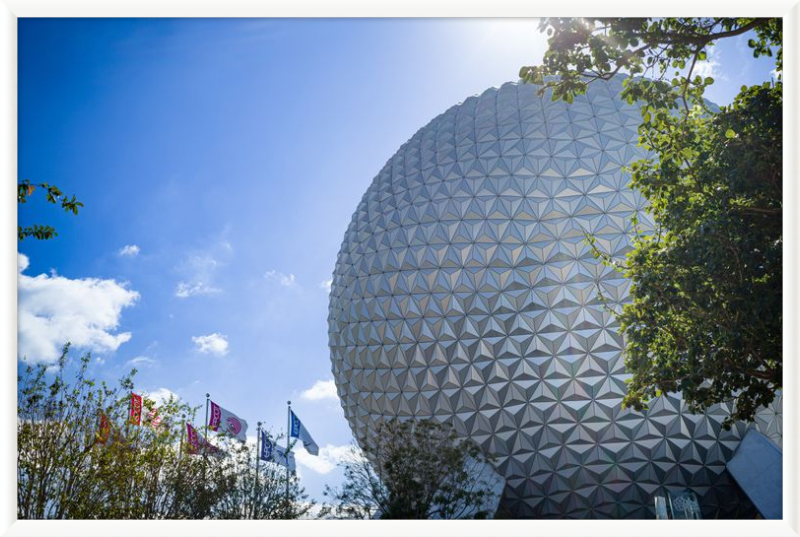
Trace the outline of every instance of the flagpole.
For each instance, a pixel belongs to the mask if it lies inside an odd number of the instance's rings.
[[[185,415],[182,415],[181,418],[180,437],[179,448],[178,459],[180,463],[182,457],[183,445],[184,433],[186,426],[185,419]]]
[[[286,464],[286,492],[287,512],[287,516],[289,511],[289,479],[290,465],[289,461],[290,453],[291,424],[291,403],[290,399],[287,403],[287,425]]]
[[[205,493],[207,464],[208,440],[208,414],[209,410],[210,394],[206,392],[206,401],[205,424],[205,437],[202,441],[198,441],[198,443],[202,448],[203,459],[202,472],[202,480],[204,491]]]
[[[262,422],[258,421],[257,424],[257,443],[255,457],[256,455],[255,474],[255,485],[254,489],[253,510],[253,518],[255,518],[255,514],[256,510],[255,506],[258,488],[259,467],[260,455],[260,442],[261,428]]]
[[[205,419],[205,437],[206,443],[208,440],[208,415],[209,411],[210,395],[209,393],[206,393],[206,398]]]

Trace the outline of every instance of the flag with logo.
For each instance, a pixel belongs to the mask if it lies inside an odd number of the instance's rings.
[[[187,423],[187,454],[194,455],[205,453],[216,456],[220,456],[224,453],[217,447],[212,445],[203,437],[199,433],[191,424]]]
[[[187,454],[194,455],[199,454],[200,450],[200,446],[199,435],[191,424],[188,423],[186,424],[187,428]]]
[[[210,402],[211,408],[208,425],[209,429],[217,432],[226,434],[243,442],[246,441],[247,422],[231,412],[224,409],[212,401]]]
[[[150,428],[154,430],[158,430],[161,424],[162,420],[158,413],[158,409],[154,406],[147,414],[146,422],[150,427]]]
[[[97,443],[105,445],[109,439],[111,431],[111,425],[109,420],[106,415],[102,412],[100,412],[99,417],[99,425],[98,430],[96,434],[96,441]]]
[[[289,469],[291,471],[296,471],[296,463],[294,453],[290,451],[287,452],[285,448],[275,445],[273,448],[273,462],[274,462]]]
[[[133,425],[139,426],[141,424],[142,410],[142,397],[134,393],[131,394],[131,399],[129,415],[129,423]]]
[[[261,438],[260,459],[266,461],[273,462],[272,458],[273,454],[273,444],[270,439],[266,431],[261,431]]]
[[[302,441],[303,445],[308,452],[313,455],[319,455],[319,448],[318,446],[297,416],[290,409],[290,437],[297,438]]]
[[[286,452],[285,448],[278,446],[273,442],[270,439],[266,431],[261,431],[261,444],[260,459],[265,461],[274,463],[286,467],[292,471],[296,471],[296,464],[293,452]]]

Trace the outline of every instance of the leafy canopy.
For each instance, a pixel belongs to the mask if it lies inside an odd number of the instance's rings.
[[[451,427],[431,420],[403,421],[393,419],[382,423],[378,430],[367,441],[366,457],[354,447],[351,456],[343,460],[344,482],[340,489],[326,488],[325,495],[333,499],[333,504],[326,509],[339,518],[427,519],[486,518],[491,515],[489,503],[491,499],[487,459],[474,443],[458,439]]]
[[[640,107],[639,143],[649,155],[629,166],[632,187],[646,198],[654,229],[636,225],[631,250],[624,259],[612,259],[591,236],[587,236],[596,256],[631,280],[630,300],[615,311],[625,342],[625,364],[632,377],[623,404],[642,411],[650,399],[664,392],[680,391],[692,410],[699,411],[718,403],[734,401],[734,410],[725,423],[728,428],[736,419],[751,420],[759,407],[769,404],[782,385],[782,24],[780,19],[725,18],[601,19],[549,19],[542,20],[539,27],[551,37],[542,65],[520,68],[522,81],[541,85],[540,94],[550,90],[553,99],[571,102],[593,82],[625,73],[621,98]],[[743,86],[732,104],[718,110],[702,98],[713,77],[695,74],[717,41],[748,33],[753,56],[774,56],[777,79],[752,87]]]

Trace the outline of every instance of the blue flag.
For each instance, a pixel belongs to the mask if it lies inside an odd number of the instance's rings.
[[[261,442],[260,459],[266,461],[272,461],[273,451],[274,444],[270,440],[268,435],[266,431],[261,431]]]
[[[290,437],[297,438],[302,441],[305,448],[309,453],[316,456],[319,452],[319,447],[305,428],[293,411],[290,410],[290,422],[291,426],[290,431]]]

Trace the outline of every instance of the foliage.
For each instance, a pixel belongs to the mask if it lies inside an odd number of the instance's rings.
[[[247,447],[235,442],[238,447],[233,451],[229,450],[225,463],[229,466],[228,474],[234,476],[233,486],[229,487],[220,499],[215,509],[215,518],[228,519],[289,519],[308,518],[315,505],[315,501],[309,501],[295,473],[289,474],[289,495],[286,494],[286,485],[287,473],[284,467],[261,461],[258,466],[258,478],[251,467],[255,458],[254,447]],[[239,471],[240,468],[248,468],[248,471]]]
[[[64,195],[58,187],[46,183],[32,184],[27,178],[18,184],[18,203],[27,203],[28,196],[31,196],[37,187],[44,189],[47,202],[55,204],[60,201],[62,209],[77,216],[79,207],[83,207],[83,203],[76,200],[74,195],[70,198]],[[46,240],[58,235],[53,226],[36,224],[35,225],[23,227],[18,225],[18,239],[21,241],[30,236],[40,240]]]
[[[544,19],[539,26],[551,36],[543,65],[523,67],[519,74],[524,81],[543,85],[539,92],[552,91],[552,98],[570,102],[594,80],[607,80],[621,71],[636,76],[624,78],[622,99],[640,105],[639,143],[650,156],[631,164],[632,184],[648,201],[648,211],[656,226],[652,231],[639,228],[632,240],[633,249],[624,260],[611,259],[590,236],[595,255],[631,279],[631,302],[623,305],[617,317],[626,340],[626,368],[632,376],[624,404],[642,411],[649,399],[664,392],[680,391],[692,410],[701,410],[720,402],[735,400],[734,412],[725,423],[728,428],[736,419],[751,420],[758,407],[770,403],[782,385],[781,327],[782,323],[782,28],[781,19],[706,18],[616,19]],[[775,55],[777,80],[752,87],[743,87],[732,105],[714,110],[703,98],[704,90],[714,79],[693,74],[717,40],[751,32],[753,36],[748,43],[755,57]]]
[[[155,402],[145,398],[142,426],[128,424],[128,412],[135,370],[121,379],[116,389],[87,377],[90,355],[83,356],[71,380],[66,378],[69,344],[64,349],[53,375],[45,365],[28,366],[18,380],[18,513],[19,519],[193,519],[216,518],[296,518],[306,515],[314,504],[308,501],[295,476],[291,476],[288,499],[286,493],[286,473],[270,465],[261,464],[257,487],[254,469],[255,447],[222,436],[217,439],[220,455],[187,455],[183,441],[186,421],[191,423],[198,408],[172,399],[156,408],[161,421],[158,425],[146,419]],[[102,412],[108,419],[112,429],[104,444],[99,419]]]
[[[332,513],[338,518],[372,518],[377,515],[384,519],[424,519],[485,518],[489,516],[490,485],[485,474],[487,459],[476,445],[468,441],[460,441],[451,427],[431,420],[401,421],[392,419],[383,423],[367,441],[366,457],[354,447],[351,457],[343,461],[344,483],[340,489],[326,488],[325,494],[333,499]]]

